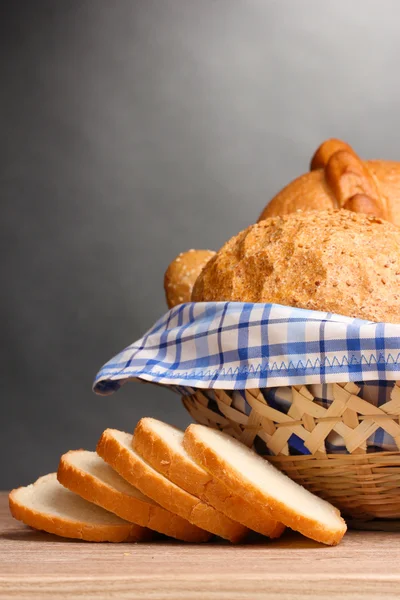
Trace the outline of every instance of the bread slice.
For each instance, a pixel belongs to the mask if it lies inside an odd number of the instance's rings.
[[[220,481],[215,478],[192,459],[183,446],[184,432],[172,426],[152,418],[141,418],[135,430],[133,440],[133,445],[136,451],[154,468],[177,485],[206,502],[232,519],[257,532],[275,539],[280,536],[286,527],[272,518],[267,511],[260,520],[258,513],[253,511],[253,506],[243,498],[236,494]]]
[[[100,438],[97,447],[98,454],[127,481],[165,508],[205,530],[204,535],[205,540],[209,538],[207,531],[233,542],[239,542],[246,535],[247,529],[227,517],[210,506],[184,490],[159,473],[132,448],[132,435],[117,430],[107,429]]]
[[[346,531],[346,524],[337,509],[293,481],[260,456],[235,439],[222,432],[197,424],[189,426],[184,435],[184,447],[192,457],[214,476],[224,482],[232,490],[247,500],[258,514],[261,520],[267,509],[272,517],[308,537],[320,542],[331,545],[338,544]]]
[[[83,450],[69,451],[61,457],[57,475],[59,482],[68,489],[89,501],[94,503],[128,521],[180,540],[190,542],[201,542],[204,538],[204,531],[193,525],[188,521],[166,510],[131,485],[116,472],[101,458],[96,453]]]
[[[110,542],[141,541],[148,536],[148,532],[141,527],[123,520],[117,516],[85,500],[63,487],[57,480],[56,472],[41,477],[33,484],[15,489],[9,494],[9,502],[11,513],[13,517],[36,529],[45,531],[59,536],[97,542]]]

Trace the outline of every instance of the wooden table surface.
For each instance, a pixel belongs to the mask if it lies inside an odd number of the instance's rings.
[[[330,599],[346,597],[356,600],[400,598],[400,533],[360,532],[350,531],[339,546],[333,548],[325,547],[291,532],[276,542],[263,541],[241,546],[233,546],[223,542],[204,545],[193,545],[161,541],[150,544],[100,544],[70,541],[47,534],[33,531],[11,518],[8,511],[7,495],[0,492],[0,599],[55,600],[73,598],[85,600],[115,598],[121,600],[129,598],[184,600],[228,600],[254,598],[295,599]]]

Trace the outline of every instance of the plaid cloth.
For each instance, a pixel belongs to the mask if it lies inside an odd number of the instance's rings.
[[[290,385],[307,385],[321,406],[329,406],[332,399],[332,383],[355,381],[361,388],[360,396],[378,406],[388,401],[393,382],[400,379],[400,325],[370,322],[324,312],[311,311],[272,304],[258,304],[218,302],[214,303],[190,303],[179,305],[168,312],[138,341],[130,345],[104,365],[95,378],[94,389],[96,393],[104,395],[112,393],[129,380],[136,379],[168,386],[180,394],[191,394],[195,388],[202,388],[215,411],[212,388],[230,390],[235,408],[247,414],[250,409],[242,392],[247,388],[261,388],[269,404],[285,413],[290,408]],[[387,433],[379,428],[367,442],[371,449],[397,450],[397,446]],[[327,441],[327,451],[345,452],[341,437],[333,432]],[[305,453],[306,449],[294,439],[288,443],[294,453]]]
[[[323,312],[311,311],[272,304],[257,304],[218,302],[214,303],[189,303],[173,308],[154,325],[139,341],[133,343],[104,365],[96,377],[94,384],[95,392],[103,394],[114,391],[127,379],[137,378],[157,383],[205,388],[238,389],[319,383],[400,379],[400,325],[374,323]]]

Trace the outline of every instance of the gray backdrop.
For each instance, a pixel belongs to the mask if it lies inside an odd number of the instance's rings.
[[[167,264],[179,251],[193,247],[217,248],[229,237],[255,220],[263,206],[285,183],[307,169],[310,155],[326,136],[344,137],[365,157],[400,159],[399,139],[400,73],[399,0],[142,0],[11,0],[0,3],[0,180],[2,269],[1,288],[2,344],[1,429],[0,442],[1,472],[0,487],[17,486],[57,467],[59,454],[71,448],[93,448],[102,429],[108,426],[131,430],[139,416],[150,415],[184,426],[189,420],[178,397],[163,389],[131,383],[111,398],[96,397],[91,391],[92,378],[104,362],[143,333],[166,309],[161,281]]]

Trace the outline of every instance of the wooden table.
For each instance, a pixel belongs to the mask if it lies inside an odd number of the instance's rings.
[[[241,546],[232,546],[223,542],[197,546],[163,541],[150,544],[95,544],[66,540],[31,530],[11,518],[8,511],[7,495],[0,492],[0,599],[58,600],[71,598],[88,600],[114,598],[122,600],[126,598],[184,600],[227,600],[255,598],[331,600],[340,597],[348,597],[352,600],[387,599],[398,599],[400,595],[400,533],[360,532],[350,531],[339,546],[333,548],[325,547],[292,533],[275,542],[264,541]]]

